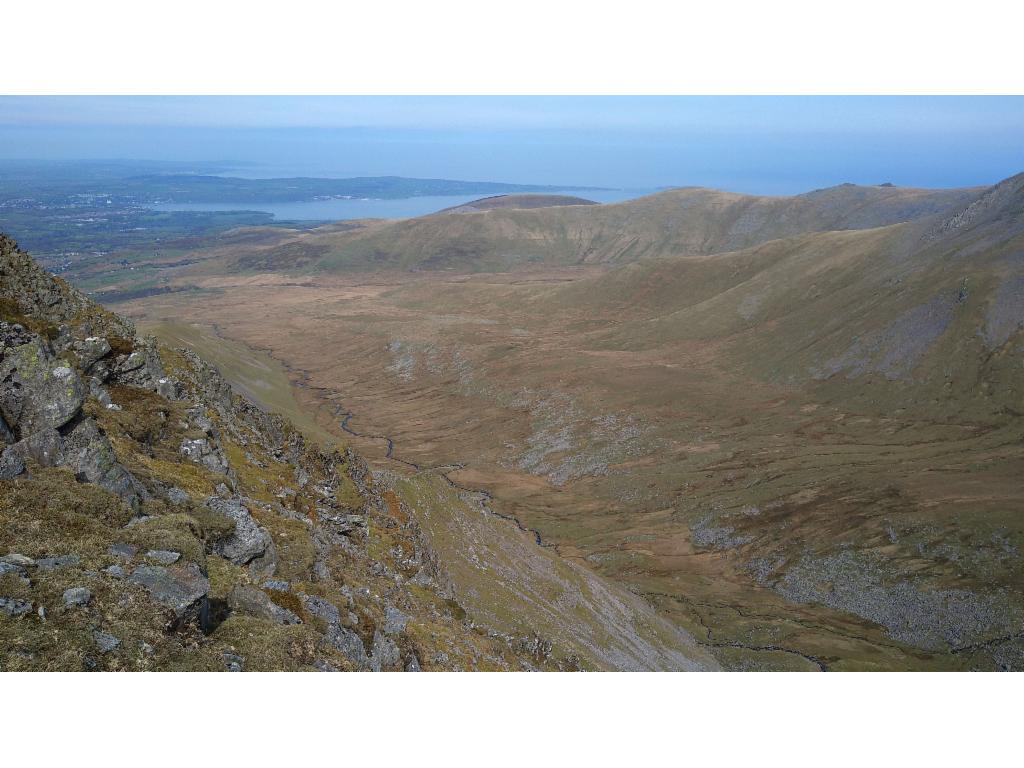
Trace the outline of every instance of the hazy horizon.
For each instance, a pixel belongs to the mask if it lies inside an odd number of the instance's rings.
[[[235,175],[348,177],[389,175],[568,186],[592,186],[634,189],[696,185],[749,193],[790,194],[846,182],[931,187],[958,187],[990,184],[1024,170],[1024,97],[0,97],[0,158],[5,159],[114,159],[247,164]]]

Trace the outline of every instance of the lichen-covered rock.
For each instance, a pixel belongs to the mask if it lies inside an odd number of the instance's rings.
[[[143,586],[155,601],[170,609],[173,613],[172,626],[177,627],[194,622],[205,625],[208,612],[208,594],[210,586],[209,581],[195,563],[166,567],[162,566],[140,565],[131,574],[129,581]]]
[[[78,413],[84,401],[85,387],[81,379],[75,371],[52,357],[40,338],[35,338],[28,343],[7,351],[0,365],[0,413],[8,424],[15,428],[24,437],[42,429],[62,427]]]

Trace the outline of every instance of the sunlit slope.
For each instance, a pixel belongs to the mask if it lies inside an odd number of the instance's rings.
[[[489,209],[392,221],[351,222],[305,231],[263,229],[259,238],[241,238],[238,232],[211,239],[188,253],[200,265],[185,272],[212,274],[236,271],[331,272],[394,270],[498,271],[533,265],[560,266],[630,262],[648,257],[707,254],[742,249],[772,240],[811,232],[871,228],[941,214],[967,205],[981,190],[931,190],[845,185],[791,197],[750,196],[699,188],[676,189],[622,203],[605,205],[568,205],[522,208],[491,205]]]
[[[527,210],[496,210],[456,217],[429,217],[407,220],[337,238],[329,253],[319,260],[321,270],[372,268],[498,270],[531,264],[564,265],[631,261],[651,256],[712,253],[739,249],[777,238],[807,232],[880,226],[945,211],[970,199],[974,193],[965,190],[935,191],[849,185],[793,197],[755,197],[703,189],[673,190],[620,204],[597,206],[573,206]]]

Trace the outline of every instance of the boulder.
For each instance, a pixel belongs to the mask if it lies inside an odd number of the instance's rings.
[[[235,587],[228,596],[228,605],[232,611],[270,620],[278,624],[293,625],[302,623],[301,618],[293,612],[273,602],[266,592],[251,586],[241,585]]]
[[[276,563],[276,553],[273,549],[273,542],[268,532],[253,519],[249,510],[238,497],[225,499],[215,496],[209,496],[204,503],[209,509],[232,519],[236,525],[231,535],[214,543],[214,551],[237,565],[247,566],[258,560],[267,562],[257,563],[257,570],[263,571],[267,569],[258,567],[272,562]],[[270,568],[270,573],[265,575],[272,575],[274,568]]]
[[[80,340],[75,340],[70,345],[82,372],[88,372],[97,362],[111,351],[110,345],[106,338],[93,336]]]
[[[109,441],[92,418],[82,418],[66,436],[64,442],[64,455],[61,464],[73,470],[80,481],[94,483],[114,493],[134,507],[143,499],[148,498],[148,493],[138,480],[119,463]]]
[[[0,613],[12,618],[20,617],[32,611],[32,604],[28,601],[0,596]]]
[[[85,587],[73,587],[64,591],[63,596],[64,605],[68,607],[84,607],[91,601],[92,597],[91,591]]]
[[[30,459],[45,467],[57,466],[61,464],[64,457],[62,438],[56,429],[49,427],[34,433],[6,449],[4,453],[17,457],[23,462]]]
[[[173,627],[179,627],[194,621],[204,626],[207,622],[209,581],[202,573],[197,565],[191,563],[186,565],[165,566],[139,565],[132,573],[128,580],[144,587],[155,601],[171,610],[174,618],[169,624]]]
[[[27,436],[46,428],[59,428],[69,422],[79,411],[84,401],[85,387],[81,379],[74,370],[54,359],[38,337],[29,342],[6,352],[0,366],[0,414],[10,426],[15,427],[22,436]]]
[[[108,633],[97,630],[93,630],[93,639],[101,653],[108,653],[119,647],[121,643],[118,638]]]

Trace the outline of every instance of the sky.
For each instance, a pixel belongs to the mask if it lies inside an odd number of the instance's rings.
[[[385,175],[644,189],[668,186],[699,185],[750,193],[789,194],[846,182],[933,187],[987,185],[1024,170],[1024,97],[105,97],[0,97],[0,159],[125,159],[239,163],[238,176],[328,176]]]

